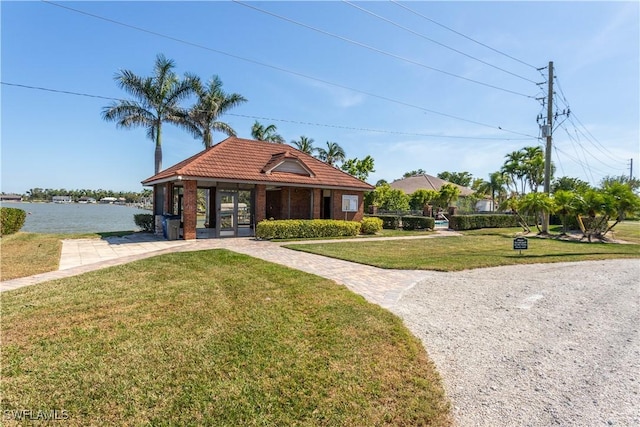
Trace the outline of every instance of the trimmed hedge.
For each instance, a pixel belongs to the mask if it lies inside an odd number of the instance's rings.
[[[401,216],[402,226],[403,230],[425,230],[429,229],[433,230],[435,227],[435,219],[431,217],[421,216]]]
[[[20,230],[23,226],[25,222],[26,218],[26,213],[23,209],[2,207],[0,209],[0,236],[5,235],[13,234]]]
[[[323,220],[317,219],[315,220],[265,220],[258,223],[256,227],[256,237],[262,239],[279,239],[302,238],[335,237],[350,236],[358,236],[362,225],[358,222],[339,220]]]
[[[411,215],[370,215],[369,218],[379,218],[383,223],[382,228],[387,229],[399,229],[410,230],[435,229],[435,220],[431,217]]]
[[[372,215],[368,217],[371,218],[378,218],[382,220],[383,222],[382,228],[385,229],[398,229],[400,226],[400,216],[398,215]]]
[[[501,228],[516,227],[520,226],[517,215],[493,214],[490,215],[454,215],[449,218],[449,228],[456,231],[477,229],[486,228]]]
[[[147,232],[155,232],[155,222],[153,214],[134,214],[134,222],[142,231]]]
[[[375,234],[383,229],[383,222],[380,218],[374,217],[365,217],[361,222],[361,234]]]

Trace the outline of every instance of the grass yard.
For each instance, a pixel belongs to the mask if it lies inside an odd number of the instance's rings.
[[[8,280],[58,270],[63,239],[84,238],[99,238],[103,237],[125,235],[133,233],[131,230],[121,232],[113,232],[82,234],[52,234],[20,232],[0,237],[0,280]]]
[[[463,232],[463,236],[412,240],[402,240],[350,242],[315,244],[305,244],[287,245],[288,248],[384,268],[393,269],[450,271],[506,265],[579,261],[621,258],[640,258],[640,247],[636,244],[622,244],[573,242],[538,238],[530,235],[528,249],[521,253],[513,250],[513,239],[522,229],[486,229]],[[637,224],[633,223],[616,229],[615,238],[632,241],[638,232]]]
[[[61,239],[63,239],[62,235],[52,234],[28,233],[19,232],[19,233],[3,236],[0,239],[0,280],[8,280],[37,274],[57,270],[59,265],[62,244]]]
[[[335,426],[451,426],[449,408],[439,379],[420,342],[409,333],[399,318],[328,280],[238,254],[220,250],[164,255],[69,278],[2,293],[2,379],[1,384],[2,410],[63,411],[68,417],[63,425],[78,426],[96,425]],[[4,425],[13,425],[5,416]]]

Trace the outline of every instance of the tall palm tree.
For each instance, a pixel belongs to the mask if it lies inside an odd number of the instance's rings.
[[[319,159],[329,164],[330,165],[335,166],[335,162],[341,162],[345,160],[345,153],[343,149],[335,142],[331,142],[327,141],[327,149],[319,148],[316,149]]]
[[[117,126],[126,128],[137,127],[145,127],[149,138],[155,142],[155,171],[156,175],[162,168],[162,123],[170,123],[179,124],[184,116],[184,112],[180,109],[179,102],[185,99],[193,93],[193,77],[187,76],[183,79],[179,78],[173,70],[175,66],[174,61],[168,59],[160,53],[156,58],[153,75],[148,77],[141,77],[128,70],[123,70],[116,74],[115,79],[119,87],[133,96],[135,100],[121,100],[103,108],[102,115],[104,120],[117,122]]]
[[[509,176],[509,180],[507,180],[506,185],[513,184],[515,195],[519,194],[517,182],[521,180],[522,193],[524,193],[524,181],[523,179],[525,174],[523,166],[524,159],[524,153],[521,151],[513,151],[505,156],[507,159],[501,169],[502,172]]]
[[[219,117],[232,108],[237,106],[247,101],[242,95],[235,93],[228,94],[223,91],[222,86],[222,82],[218,76],[214,75],[204,86],[198,77],[193,80],[194,90],[198,98],[196,102],[189,110],[182,124],[196,138],[202,139],[203,145],[207,148],[211,147],[213,143],[213,132],[218,131],[230,136],[235,136],[236,132],[231,126],[224,122],[218,121]]]
[[[307,154],[312,155],[315,150],[314,146],[313,148],[313,144],[314,140],[311,138],[307,138],[306,136],[300,136],[299,140],[292,140],[291,143],[292,144],[299,150]]]
[[[524,169],[526,180],[529,186],[530,191],[535,192],[539,189],[537,188],[542,185],[544,181],[545,161],[544,152],[542,148],[538,146],[531,147],[523,147],[524,159]]]
[[[266,126],[264,126],[256,120],[252,127],[251,134],[253,138],[259,141],[271,142],[276,143],[284,143],[285,141],[283,137],[277,133],[277,127],[273,124]]]

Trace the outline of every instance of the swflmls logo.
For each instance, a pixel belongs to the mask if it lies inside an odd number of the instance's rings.
[[[63,421],[69,419],[69,415],[67,410],[29,410],[22,409],[18,410],[3,410],[3,417],[5,420],[26,421]]]

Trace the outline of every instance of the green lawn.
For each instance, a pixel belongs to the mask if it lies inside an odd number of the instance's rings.
[[[95,425],[336,426],[450,426],[449,409],[437,374],[421,343],[409,333],[399,318],[328,280],[238,254],[220,250],[163,255],[70,278],[23,288],[2,294],[1,410],[65,411],[68,417],[64,425],[78,426]]]
[[[556,239],[543,239],[530,235],[528,241],[528,249],[521,252],[513,250],[513,239],[522,229],[486,229],[463,232],[463,236],[412,240],[371,241],[288,245],[288,248],[389,269],[418,269],[442,271],[450,271],[506,265],[578,261],[620,258],[640,258],[640,246],[633,244],[593,243],[561,241]],[[638,230],[635,223],[617,229],[615,238],[632,240]]]
[[[97,238],[130,234],[134,231],[94,233],[84,234],[51,234],[20,232],[0,237],[0,280],[7,280],[58,270],[62,245],[61,239],[86,238]]]

